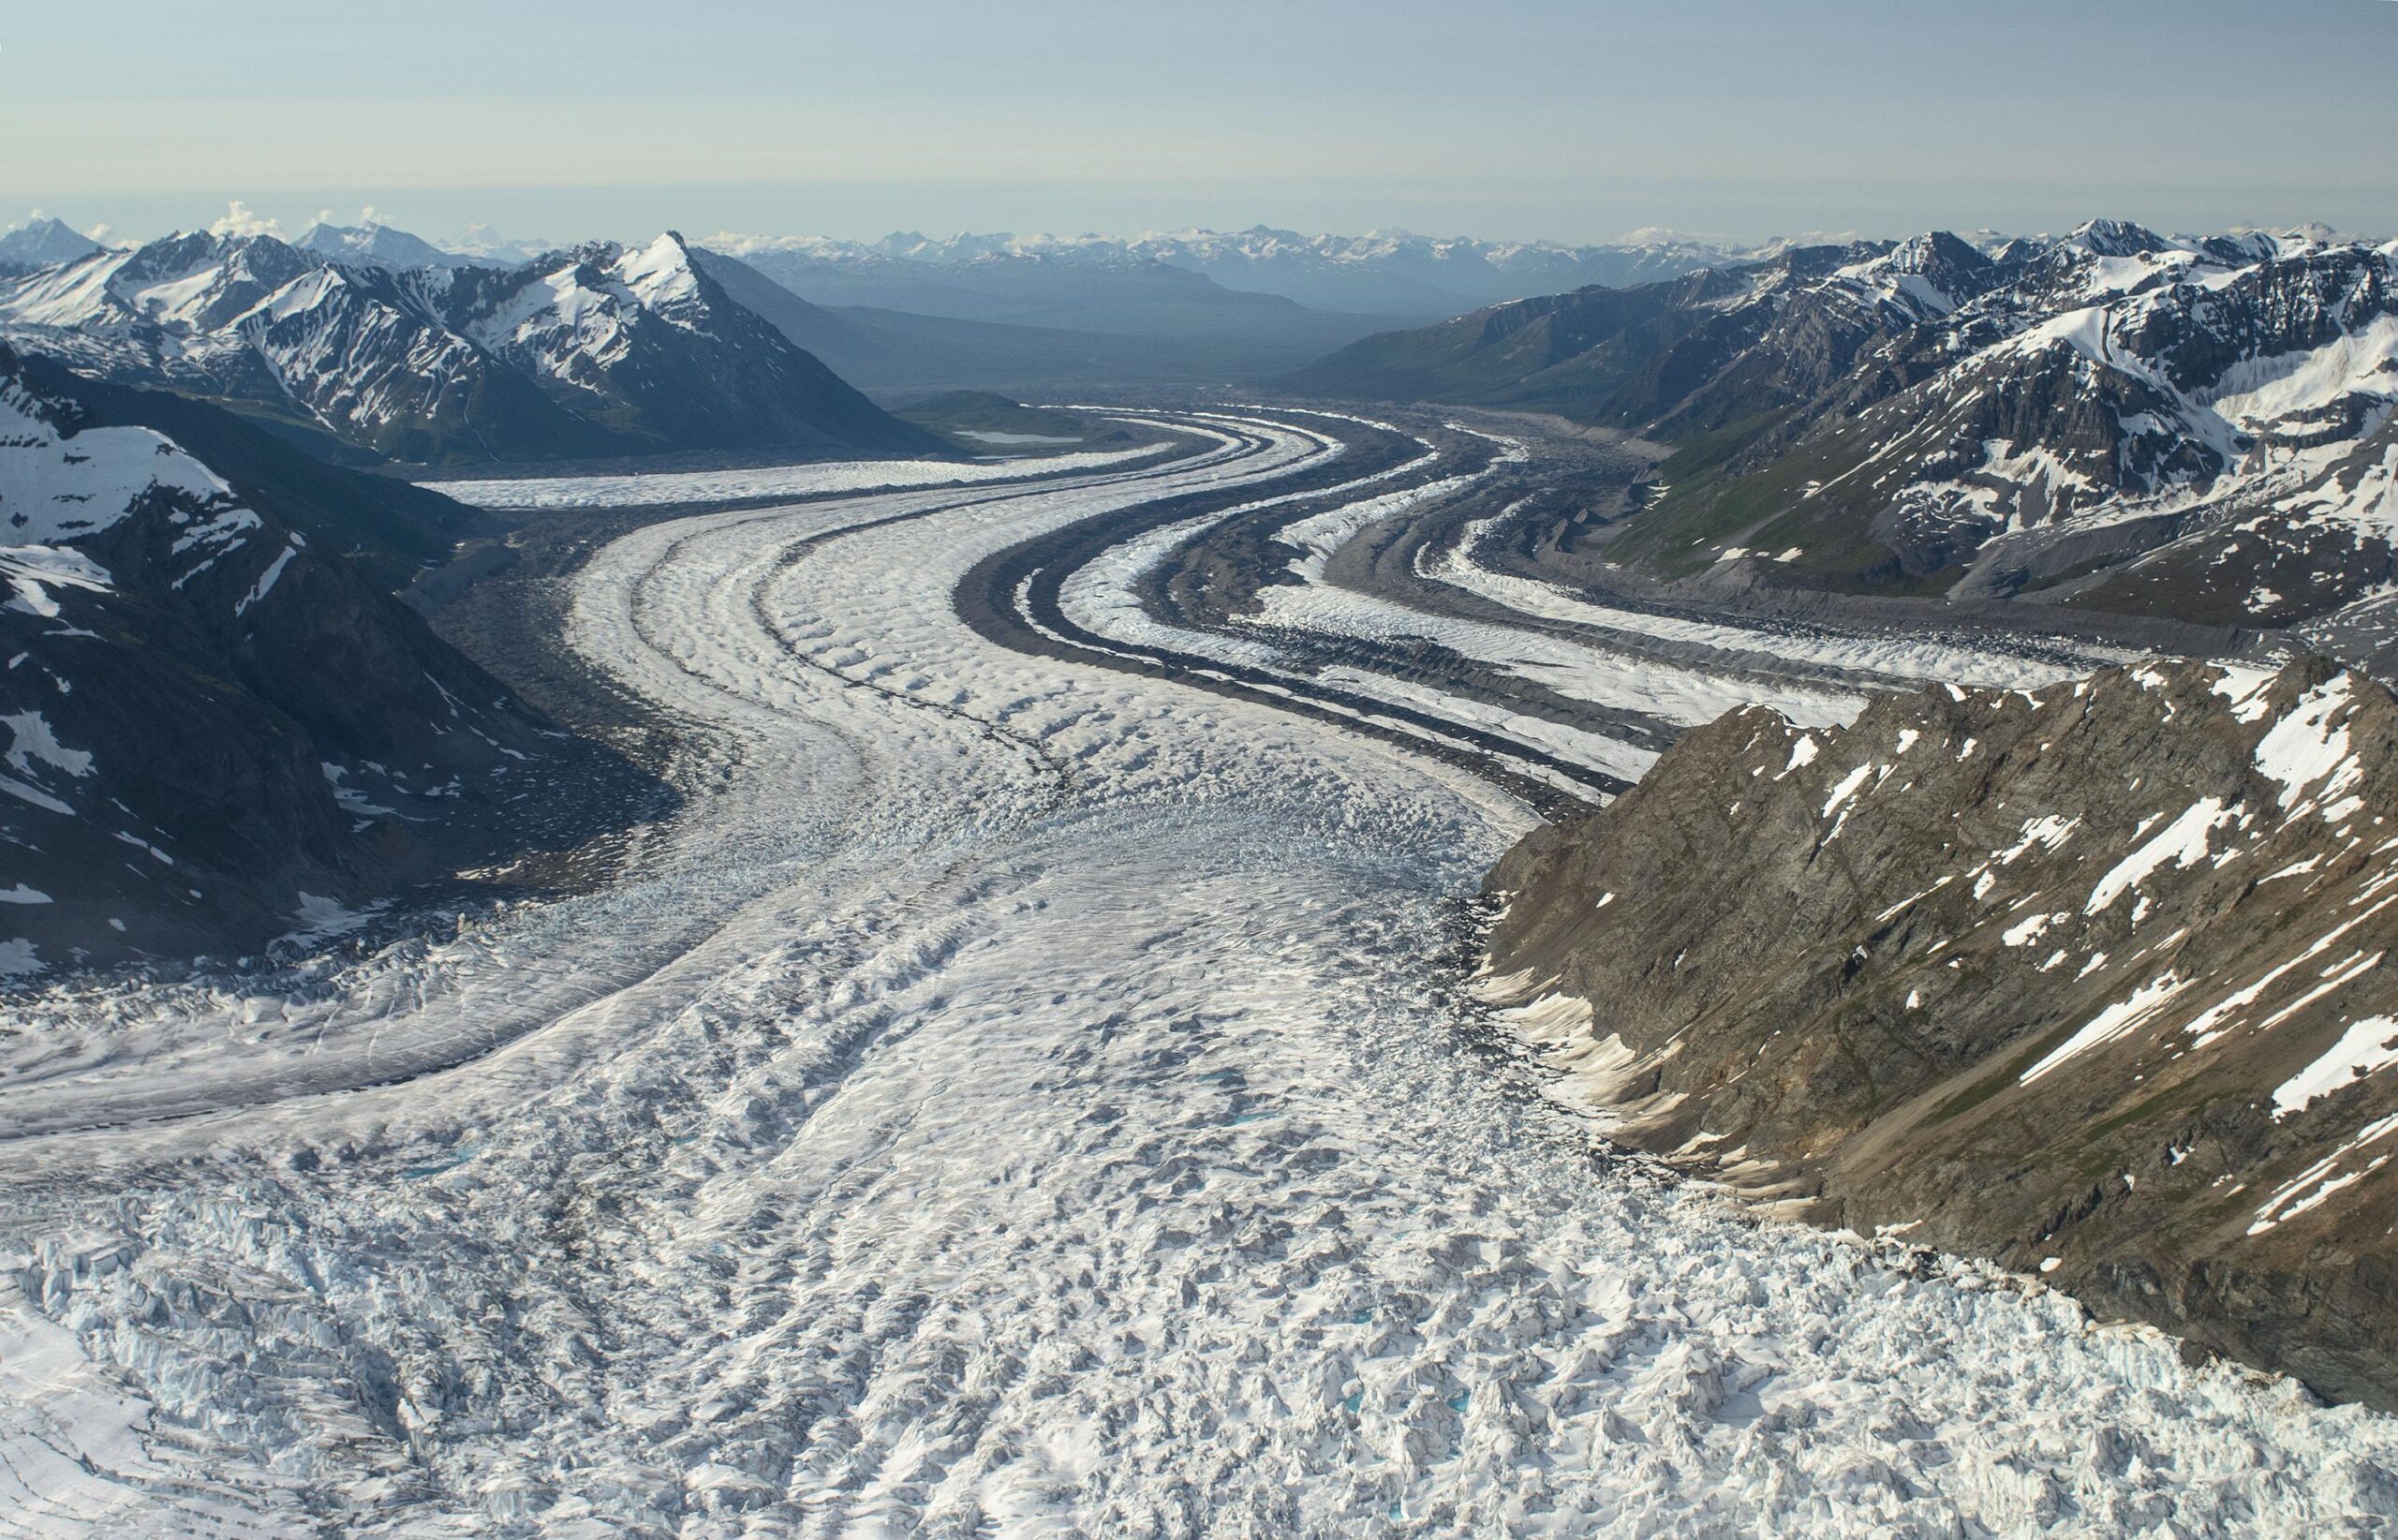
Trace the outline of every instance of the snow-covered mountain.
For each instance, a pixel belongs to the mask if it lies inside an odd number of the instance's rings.
[[[510,266],[506,259],[446,250],[418,236],[373,221],[353,227],[339,226],[321,219],[312,223],[291,243],[296,248],[334,260],[398,268],[482,266]]]
[[[0,233],[0,274],[26,272],[76,259],[102,250],[100,243],[76,231],[58,219],[37,212],[23,227],[12,227]]]
[[[2172,238],[2121,221],[2094,221],[2062,237],[1969,243],[1950,235],[1784,251],[1766,261],[1623,292],[1585,291],[1498,307],[1427,330],[1371,338],[1310,368],[1298,382],[1316,391],[1549,407],[1686,446],[1662,471],[1662,494],[1610,547],[1671,576],[1727,568],[1762,582],[2040,600],[2233,625],[2336,624],[2344,609],[2385,605],[2397,574],[2398,249],[2303,230]]]
[[[2398,518],[2398,445],[2390,425],[2398,398],[2398,248],[2240,240],[2123,252],[2063,245],[2024,274],[1921,334],[1892,339],[1887,357],[1904,375],[1927,378],[1883,402],[1861,390],[1844,440],[1873,449],[1834,451],[1813,436],[1802,452],[1838,462],[1835,505],[1850,482],[1881,488],[1871,515],[1876,534],[1912,573],[1958,572],[1963,592],[2002,594],[2067,582],[2070,568],[2114,553],[2143,552],[2139,560],[2072,585],[2067,600],[2240,623],[2286,625],[2315,618],[2390,580]],[[1792,540],[1803,544],[1816,514],[1793,520]]]
[[[474,223],[440,244],[439,248],[453,255],[487,259],[501,265],[510,265],[532,259],[548,250],[555,249],[561,243],[509,238],[486,223]]]
[[[905,230],[868,244],[811,236],[774,237],[724,233],[707,239],[707,247],[747,259],[811,300],[923,310],[925,290],[984,288],[1008,274],[1048,270],[1063,277],[1156,264],[1202,275],[1225,291],[1282,297],[1317,310],[1402,317],[1442,317],[1500,301],[1592,284],[1619,285],[1654,280],[1740,258],[1739,247],[1661,231],[1640,231],[1618,243],[1591,245],[1428,238],[1395,230],[1358,236],[1310,235],[1261,226],[1232,233],[1195,229],[1132,237],[965,234],[938,239]],[[975,318],[1025,320],[1028,317],[990,315]]]
[[[268,435],[198,404],[96,384],[0,348],[0,570],[8,596],[0,606],[0,968],[14,976],[64,965],[244,947],[348,923],[391,888],[503,848],[579,750],[440,640],[348,556],[404,545],[444,553],[478,516],[416,487],[325,467]]]
[[[189,234],[89,256],[0,285],[0,336],[113,379],[166,386],[292,417],[340,440],[402,460],[528,458],[699,450],[847,456],[936,451],[931,437],[884,413],[698,272],[680,238],[671,232],[644,246],[587,245],[506,269],[468,263],[390,266],[414,238],[367,231],[368,259],[338,259],[263,235]],[[342,233],[318,225],[309,233],[318,247],[344,244]]]

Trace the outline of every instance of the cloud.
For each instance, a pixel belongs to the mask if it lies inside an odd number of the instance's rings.
[[[86,238],[105,247],[114,248],[118,241],[117,234],[111,226],[103,222],[92,227],[84,232]]]
[[[280,236],[281,228],[277,220],[259,215],[240,200],[229,201],[228,214],[209,226],[209,233],[215,235],[253,236],[258,235]]]

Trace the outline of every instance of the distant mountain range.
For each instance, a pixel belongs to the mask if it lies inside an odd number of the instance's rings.
[[[1952,235],[1787,249],[1756,262],[1622,290],[1591,289],[1488,308],[1428,329],[1378,335],[1335,353],[1286,382],[1316,393],[1540,408],[1641,433],[1675,447],[1648,507],[1606,549],[1660,574],[1878,592],[2004,597],[2237,626],[2340,625],[2398,582],[2398,246],[2339,240],[2318,230],[2181,239],[2117,221],[2094,221],[2063,237],[1972,244]]]
[[[1376,331],[1564,286],[1644,281],[1739,258],[1737,247],[1652,231],[1606,246],[1431,239],[1398,232],[1320,237],[1261,227],[1234,234],[1196,230],[1131,238],[895,234],[876,243],[730,234],[707,239],[713,276],[792,345],[817,355],[844,378],[894,398],[959,388],[1039,392],[1094,386],[1228,386],[1284,373]],[[644,420],[634,391],[560,389],[552,359],[510,359],[459,307],[497,286],[466,274],[553,263],[484,228],[445,246],[368,218],[349,227],[324,217],[288,242],[263,234],[183,236],[116,253],[49,218],[0,236],[0,335],[124,378],[198,392],[250,411],[288,418],[376,454],[412,460],[625,455],[661,448],[743,450],[771,447],[730,422],[693,441]],[[361,308],[367,319],[318,318],[300,326],[348,351],[367,331],[374,342],[335,363],[305,342],[265,357],[235,333],[268,330],[247,312],[306,270],[340,268],[350,278],[333,309]],[[189,303],[211,287],[200,272],[231,264],[241,307],[208,294],[204,318]],[[874,453],[878,436],[836,425],[830,436]],[[585,245],[570,254],[601,270],[616,259]],[[43,271],[89,259],[110,264],[64,275]],[[280,298],[277,321],[289,323],[299,306]],[[425,376],[412,401],[401,376]],[[406,362],[432,359],[429,375]]]
[[[448,257],[398,231],[318,226],[294,244],[265,235],[188,234],[120,250],[95,250],[0,284],[0,337],[109,380],[164,387],[218,401],[380,456],[411,462],[612,456],[692,451],[850,457],[941,452],[939,439],[888,415],[706,277],[671,231],[645,245],[590,244],[511,266]]]
[[[481,515],[419,487],[321,465],[280,439],[200,402],[95,382],[0,347],[0,582],[9,596],[0,606],[0,834],[11,850],[0,974],[262,945],[276,936],[340,929],[393,889],[524,845],[543,823],[570,841],[575,819],[647,783],[605,755],[558,733],[434,633],[387,590],[481,527]]]
[[[451,252],[410,233],[376,223],[346,228],[321,220],[310,224],[291,244],[297,249],[340,262],[363,263],[390,268],[506,267],[532,258],[531,252],[511,259],[467,252]]]
[[[1286,370],[1319,355],[1321,348],[1304,333],[1296,337],[1248,333],[1162,336],[959,318],[863,306],[815,304],[743,260],[695,246],[695,258],[727,292],[858,386],[897,402],[958,388],[1073,396],[1100,385],[1118,389],[1234,385]]]
[[[722,233],[700,243],[713,257],[741,263],[814,308],[785,333],[869,388],[1179,383],[1231,383],[1281,373],[1388,325],[1453,315],[1493,302],[1572,285],[1641,282],[1738,258],[1733,247],[1664,234],[1602,246],[1429,239],[1393,231],[1360,237],[1310,236],[1262,227],[1236,233],[1192,230],[1132,238],[970,235],[936,239],[907,231],[873,243]]]
[[[1263,319],[1279,313],[1222,296],[1201,300],[1206,289],[1176,278],[1188,274],[1230,295],[1273,296],[1316,310],[1400,318],[1443,318],[1495,302],[1591,284],[1619,285],[1650,281],[1743,258],[1738,247],[1660,232],[1602,246],[1433,238],[1392,231],[1359,236],[1306,235],[1262,226],[1236,233],[1197,230],[1130,238],[961,234],[941,240],[904,231],[873,243],[725,233],[707,238],[708,248],[743,259],[812,300],[988,320],[1064,324],[1082,315],[1098,330],[1123,329],[1124,316],[1057,298],[1075,286],[1098,286],[1125,304],[1168,293],[1190,304]],[[1170,323],[1149,318],[1141,328],[1176,335]],[[1183,325],[1202,318],[1185,309]]]
[[[673,370],[627,366],[605,388],[561,378],[558,349],[496,343],[473,305],[511,285],[477,274],[528,270],[544,284],[561,259],[594,270],[578,288],[602,292],[623,249],[595,245],[538,254],[484,228],[440,244],[367,217],[351,227],[322,217],[292,239],[227,232],[246,221],[116,252],[47,217],[0,236],[0,336],[120,379],[190,391],[373,455],[416,461],[620,456],[667,450],[808,453],[926,452],[924,445],[891,446],[889,424],[867,425],[821,380],[802,384],[782,412],[756,407],[755,374],[721,357]],[[843,379],[895,400],[961,388],[1038,393],[1092,388],[1234,387],[1286,373],[1374,332],[1564,287],[1636,283],[1748,258],[1739,246],[1654,231],[1599,245],[1425,238],[1402,232],[1318,237],[1262,226],[1236,233],[1194,230],[1126,238],[896,233],[875,243],[727,233],[705,241],[710,277],[796,349],[816,355]],[[659,407],[690,400],[693,375],[744,387],[697,423],[659,419]],[[283,288],[321,268],[344,275],[304,304]],[[639,330],[639,296],[614,296],[629,330]],[[642,377],[675,374],[675,392],[644,391]]]
[[[1790,242],[1753,245],[1653,229],[1591,244],[1428,237],[1393,229],[1360,235],[1310,234],[1261,225],[1235,232],[1192,229],[1128,237],[897,232],[869,243],[818,236],[722,232],[699,243],[723,255],[744,259],[818,304],[904,310],[922,315],[1032,324],[1063,324],[1066,314],[1090,310],[1085,330],[1123,330],[1103,325],[1103,297],[1141,309],[1149,303],[1223,305],[1226,314],[1274,315],[1236,301],[1194,298],[1205,290],[1147,270],[1166,267],[1237,294],[1285,298],[1310,309],[1403,319],[1443,318],[1494,303],[1595,284],[1621,287],[1773,254]],[[516,265],[549,248],[505,239],[484,225],[445,243],[430,242],[374,220],[345,228],[323,215],[289,244],[330,259],[393,266]],[[38,215],[24,229],[0,234],[0,262],[37,267],[88,254],[99,246],[56,220]],[[1082,301],[1059,298],[1059,269],[1116,285]],[[1174,320],[1144,316],[1133,334],[1177,334]]]
[[[1405,314],[1343,315],[1309,307],[1280,294],[1231,289],[1194,271],[1139,254],[1039,250],[984,252],[946,260],[885,255],[862,247],[811,240],[783,241],[719,235],[701,243],[710,251],[741,260],[786,289],[821,306],[909,314],[949,320],[1122,336],[1185,346],[1233,347],[1238,369],[1254,376],[1297,366],[1308,359],[1407,318]]]

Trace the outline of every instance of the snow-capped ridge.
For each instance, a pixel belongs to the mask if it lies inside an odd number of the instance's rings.
[[[255,403],[400,460],[513,455],[590,456],[660,449],[736,448],[807,452],[936,452],[937,442],[878,409],[700,274],[682,238],[671,231],[642,246],[590,243],[511,267],[471,259],[424,260],[425,244],[379,225],[343,230],[318,223],[295,245],[269,233],[183,233],[121,252],[100,252],[0,285],[0,335],[114,378]]]
[[[485,256],[450,251],[420,237],[369,218],[357,226],[340,226],[322,215],[290,242],[295,249],[313,253],[332,260],[367,263],[389,268],[443,268],[478,265],[506,265],[502,261]]]
[[[154,491],[186,497],[197,508],[214,508],[230,501],[231,488],[167,437],[147,428],[83,426],[71,407],[37,390],[17,370],[17,361],[0,348],[0,537],[14,546],[56,546],[103,532],[129,515]]]

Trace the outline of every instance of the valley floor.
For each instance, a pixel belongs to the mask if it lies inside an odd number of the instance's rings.
[[[1961,1264],[1896,1270],[1832,1236],[1748,1222],[1720,1198],[1605,1154],[1461,996],[1462,896],[1544,806],[1621,786],[1679,730],[1744,698],[1840,720],[1877,681],[1916,676],[2058,677],[2101,655],[2079,643],[2001,648],[1722,626],[1525,588],[1453,531],[1373,591],[1369,530],[1410,507],[1497,521],[1517,496],[1505,443],[1465,431],[1233,409],[1168,415],[1181,455],[1038,483],[863,493],[631,527],[574,572],[565,636],[585,664],[671,723],[683,811],[636,842],[618,883],[272,978],[64,991],[12,1003],[0,1038],[0,1531],[38,1534],[757,1535],[1863,1533],[2378,1533],[2398,1520],[2398,1423],[2180,1355],[2154,1333],[2092,1325],[2068,1299]],[[1316,554],[1252,604],[1242,542],[1270,536]]]

